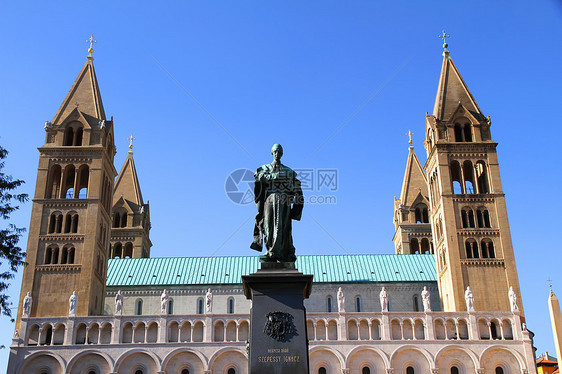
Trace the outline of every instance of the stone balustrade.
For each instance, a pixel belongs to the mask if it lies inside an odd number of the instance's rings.
[[[144,315],[26,318],[22,318],[21,329],[13,341],[13,346],[77,345],[97,344],[191,343],[218,342],[246,342],[249,337],[249,314],[198,314],[196,315]],[[314,344],[333,341],[387,341],[484,340],[523,340],[529,338],[528,332],[523,330],[518,313],[493,313],[411,312],[363,313],[307,313],[308,339]]]

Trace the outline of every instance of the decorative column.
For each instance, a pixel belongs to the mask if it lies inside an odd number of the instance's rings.
[[[159,331],[157,343],[164,343],[168,341],[168,330],[167,319],[165,315],[161,315],[160,317],[159,326]],[[178,327],[178,336],[180,332],[179,329],[179,325]]]
[[[382,334],[381,339],[384,340],[389,340],[391,339],[390,328],[390,323],[389,319],[388,312],[383,312],[382,315],[382,322],[381,326]]]
[[[120,314],[118,317],[117,314],[114,318],[112,329],[113,329],[111,340],[112,345],[113,344],[119,344],[121,340],[121,336],[122,332],[121,327],[121,318]]]
[[[425,316],[425,321],[424,325],[425,333],[425,339],[428,340],[435,340],[434,323],[432,315],[430,313],[426,313]]]

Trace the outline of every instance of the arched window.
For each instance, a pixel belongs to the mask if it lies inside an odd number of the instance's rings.
[[[58,247],[54,247],[52,251],[52,258],[51,263],[54,264],[58,264],[59,260],[59,249]]]
[[[477,243],[474,239],[468,239],[465,243],[466,254],[466,258],[470,259],[471,258],[479,258],[478,244]]]
[[[495,254],[494,247],[492,240],[488,239],[483,239],[481,242],[481,246],[482,258],[495,258]]]
[[[481,228],[490,228],[491,226],[490,218],[488,210],[484,207],[480,207],[477,211],[477,217],[478,227]]]
[[[325,367],[320,367],[318,371],[318,374],[327,374],[327,371]]]
[[[229,368],[227,372],[227,374],[236,374],[236,372],[234,368]]]
[[[144,374],[143,370],[139,369],[135,371],[135,374]]]
[[[230,297],[227,302],[227,312],[230,314],[234,314],[234,298]]]
[[[87,374],[97,374],[96,371],[92,370],[91,370],[87,372],[89,373]]]
[[[61,173],[62,175],[61,165],[53,165],[49,171],[48,181],[47,185],[46,198],[58,198],[60,195]]]
[[[427,206],[424,204],[419,204],[415,209],[415,217],[416,223],[429,223],[428,212]]]
[[[410,242],[410,254],[419,254],[419,243],[417,239],[416,238],[412,238]]]
[[[173,299],[170,298],[168,301],[168,305],[167,312],[169,314],[173,314]]]
[[[121,220],[120,227],[123,228],[127,227],[127,213],[125,212],[123,212],[121,216]]]
[[[431,252],[430,244],[429,239],[425,238],[424,237],[421,241],[421,249],[420,253],[425,254],[430,254]]]
[[[328,295],[326,299],[327,312],[332,312],[332,296],[330,295]]]
[[[113,228],[118,228],[120,225],[120,213],[118,212],[116,212],[114,213]]]
[[[463,194],[464,192],[460,165],[458,161],[452,161],[450,167],[451,176],[452,182],[453,193],[456,194]]]
[[[181,372],[181,374],[189,374],[189,370],[187,369],[183,369]]]
[[[495,374],[504,374],[504,371],[502,367],[496,367],[495,370]]]
[[[120,243],[115,243],[114,247],[113,248],[113,258],[123,258],[122,249],[122,244]]]
[[[73,128],[69,126],[65,131],[64,134],[63,142],[63,146],[72,146],[73,144],[74,136],[74,132]]]
[[[462,227],[465,228],[474,228],[475,226],[474,212],[473,211],[470,207],[464,207],[461,212],[462,223]]]
[[[363,367],[362,370],[362,374],[371,374],[371,372],[369,367]]]
[[[68,258],[68,250],[65,246],[62,251],[61,260],[61,264],[67,264]]]
[[[64,233],[70,233],[71,229],[72,219],[72,215],[69,213],[67,213],[65,218],[64,229]]]
[[[133,245],[131,242],[127,242],[125,245],[124,254],[124,258],[132,258],[133,256]]]
[[[76,194],[78,198],[83,199],[87,198],[88,187],[89,179],[89,167],[86,165],[81,165],[78,171],[78,187],[77,185],[78,190]]]
[[[75,262],[75,248],[73,247],[69,247],[68,250],[68,254],[67,263],[70,264],[74,264]]]
[[[470,123],[465,123],[463,127],[463,131],[464,139],[465,142],[472,142],[472,127]]]
[[[78,214],[74,214],[72,217],[71,229],[71,233],[77,233],[78,231],[78,221],[79,217]]]
[[[143,303],[142,299],[137,299],[136,303],[136,307],[135,309],[136,315],[142,315],[142,311]]]
[[[485,193],[489,193],[489,186],[487,172],[486,164],[482,161],[478,161],[475,166],[476,172],[476,176],[478,188],[478,192],[482,194]]]
[[[57,252],[57,258],[58,256],[58,247],[54,246],[50,247],[49,246],[46,250],[44,262],[44,264],[56,264],[56,262],[54,262],[54,255],[55,249]]]
[[[362,312],[362,303],[361,298],[360,296],[356,296],[355,299],[355,311],[358,312]]]
[[[80,146],[82,145],[83,135],[83,131],[82,127],[77,128],[74,135],[73,145],[76,146]]]
[[[413,367],[412,366],[408,366],[410,367],[407,367],[406,372],[406,374],[415,374],[415,371]]]
[[[457,123],[454,126],[455,141],[458,142],[462,142],[463,140],[463,130],[461,125]]]
[[[418,297],[417,295],[413,295],[413,310],[414,312],[418,312],[419,310],[419,304]]]
[[[71,199],[74,198],[74,192],[75,178],[76,174],[74,165],[68,165],[64,170],[62,192],[61,198]]]
[[[450,374],[460,374],[459,371],[458,367],[454,366],[452,366],[450,372]]]
[[[199,298],[197,301],[197,314],[203,314],[204,312],[204,302],[203,298]]]
[[[62,227],[63,215],[59,212],[55,212],[50,215],[49,225],[48,232],[49,234],[56,233],[61,233],[62,231]]]

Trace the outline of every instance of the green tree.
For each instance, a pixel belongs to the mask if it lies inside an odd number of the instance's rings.
[[[0,272],[0,308],[4,315],[11,317],[11,312],[9,298],[6,292],[9,285],[8,281],[14,277],[18,267],[24,264],[25,252],[18,245],[19,240],[26,228],[18,228],[13,223],[9,223],[0,227],[0,265],[4,265],[1,269],[8,268],[4,271]],[[0,146],[0,217],[4,220],[9,220],[11,214],[19,208],[19,204],[28,200],[28,195],[15,193],[15,190],[25,182],[21,180],[14,180],[12,176],[8,175],[3,172],[5,161],[8,151]]]

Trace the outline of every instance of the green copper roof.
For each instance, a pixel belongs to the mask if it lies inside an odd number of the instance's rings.
[[[186,257],[164,258],[114,259],[108,260],[107,287],[126,286],[143,286],[229,284],[241,284],[241,275],[246,275],[254,272],[259,268],[258,256],[237,257]],[[369,282],[407,282],[436,281],[435,261],[433,255],[330,255],[312,256],[300,255],[297,260],[296,265],[300,272],[314,275],[314,283]]]

